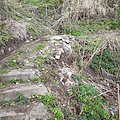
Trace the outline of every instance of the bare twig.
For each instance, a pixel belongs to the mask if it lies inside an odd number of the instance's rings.
[[[108,93],[109,92],[111,92],[116,88],[112,89],[106,91],[102,93],[97,96],[94,96],[93,98],[89,98],[91,99],[95,98],[99,96],[101,96]]]

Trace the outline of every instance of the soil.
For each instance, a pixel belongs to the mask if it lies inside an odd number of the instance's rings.
[[[17,39],[9,39],[6,43],[5,41],[4,45],[2,45],[4,44],[0,45],[0,59],[2,59],[7,56],[12,52],[17,49],[25,43],[25,41],[20,41],[22,40],[15,38]]]

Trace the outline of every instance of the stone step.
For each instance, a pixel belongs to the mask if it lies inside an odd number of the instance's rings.
[[[30,85],[26,84],[25,86],[25,84],[22,86],[23,85],[19,86],[17,84],[15,88],[15,86],[12,88],[7,89],[9,90],[4,90],[1,92],[0,93],[0,102],[3,101],[15,100],[17,97],[16,93],[17,94],[18,93],[22,93],[26,98],[31,97],[31,96],[34,92],[36,95],[44,95],[48,92],[46,86],[45,88],[44,84],[40,83],[37,85]]]
[[[43,103],[37,103],[39,104],[35,104],[34,107],[31,107],[33,108],[28,111],[30,112],[26,112],[22,113],[23,112],[19,113],[21,112],[17,113],[15,112],[13,108],[13,110],[8,112],[4,111],[2,111],[4,112],[0,111],[0,120],[37,120],[38,119],[43,120],[47,120],[48,116],[50,117],[51,116],[50,113],[48,113],[46,108],[45,107]]]
[[[23,113],[16,113],[13,111],[9,112],[0,112],[0,120],[23,120],[25,118],[25,114]]]
[[[23,81],[31,79],[33,79],[37,76],[40,76],[40,74],[38,70],[36,69],[16,69],[12,70],[7,73],[0,75],[0,80],[5,81],[10,81],[14,79],[14,78],[23,80]]]

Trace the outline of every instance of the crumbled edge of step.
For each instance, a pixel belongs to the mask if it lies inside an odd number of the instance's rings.
[[[19,80],[20,79],[24,81],[31,79],[33,79],[37,76],[40,76],[40,74],[38,70],[36,69],[15,69],[13,70],[12,70],[7,73],[0,75],[0,80],[5,81],[10,81],[14,79],[14,78]]]
[[[40,95],[44,95],[48,92],[46,86],[45,88],[44,84],[40,83],[39,85],[28,85],[15,88],[6,90],[1,92],[0,93],[0,101],[4,101],[15,100],[17,97],[16,93],[17,94],[18,93],[22,93],[24,97],[28,98],[31,97],[32,94]]]

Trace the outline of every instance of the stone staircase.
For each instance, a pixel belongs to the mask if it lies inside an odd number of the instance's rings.
[[[3,111],[5,110],[2,111],[1,109],[0,114],[0,120],[47,120],[47,118],[49,115],[46,109],[45,110],[45,105],[44,107],[43,103],[38,103],[40,104],[34,104],[33,109],[32,107],[30,111],[29,109],[29,113],[23,112],[16,112],[16,110],[12,109],[12,110],[8,112],[9,111]],[[18,110],[20,109],[18,108],[17,108]]]
[[[75,72],[73,65],[74,60],[70,57],[74,51],[72,45],[74,45],[74,41],[75,41],[74,37],[70,36],[62,35],[64,36],[50,36],[46,37],[43,39],[34,41],[34,42],[25,45],[20,48],[7,57],[0,60],[0,82],[2,81],[11,83],[3,87],[0,87],[0,102],[4,101],[15,100],[17,99],[17,93],[22,93],[25,98],[30,98],[33,94],[34,93],[37,95],[45,95],[48,91],[45,85],[49,86],[48,90],[49,88],[53,93],[53,91],[57,93],[55,88],[51,86],[54,86],[53,79],[57,84],[62,85],[58,87],[58,88],[64,85],[66,85],[66,90],[71,88],[70,87],[76,83],[71,79],[71,75]],[[9,106],[7,105],[5,106],[1,105],[0,108],[0,120],[47,120],[47,119],[49,115],[51,119],[51,114],[47,111],[43,103],[33,101],[28,104],[28,103],[22,105],[14,106],[14,104]],[[40,82],[33,83],[31,80],[36,78],[36,76],[41,77],[42,75],[44,84]],[[24,83],[18,82],[12,83],[13,79],[16,80],[22,80],[23,82]],[[7,70],[7,73],[1,74],[2,69],[3,70]],[[47,61],[45,63],[41,65],[43,59]],[[53,80],[51,81],[47,80],[47,76],[48,78],[50,74],[50,80]],[[48,83],[46,85],[46,79]],[[65,60],[66,56],[68,56],[67,59],[66,58]],[[64,65],[68,65],[66,66],[64,68]],[[59,71],[59,74],[56,72]],[[50,70],[51,74],[49,72]],[[68,59],[71,58],[70,60]],[[43,72],[38,72],[41,71]]]
[[[38,72],[37,70],[27,69],[13,69],[15,70],[11,70],[7,73],[1,75],[0,78],[3,81],[10,81],[14,79],[22,79],[23,81],[27,81],[23,84],[24,83],[11,84],[0,88],[1,92],[0,93],[0,102],[5,101],[16,100],[17,98],[17,93],[22,93],[25,98],[32,98],[30,97],[34,94],[39,95],[44,95],[48,92],[46,86],[45,88],[44,84],[39,82],[39,83],[34,84],[30,82],[27,80],[34,79],[37,73],[38,76]],[[9,106],[5,107],[1,105],[0,108],[0,120],[36,120],[38,119],[47,120],[47,118],[49,115],[49,114],[46,109],[43,103],[33,102],[26,105],[13,106]]]

